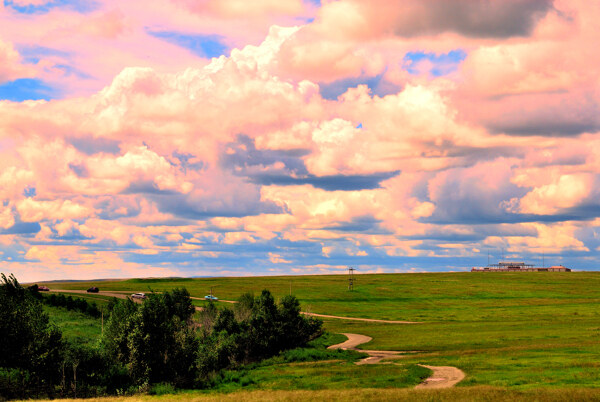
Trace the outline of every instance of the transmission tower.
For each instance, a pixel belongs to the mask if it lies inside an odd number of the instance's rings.
[[[348,289],[349,291],[353,291],[354,289],[354,273],[355,269],[353,267],[349,267],[348,272],[349,276],[348,281]]]

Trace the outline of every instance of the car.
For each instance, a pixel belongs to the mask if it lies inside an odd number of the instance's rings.
[[[38,286],[38,291],[49,291],[50,289],[46,286]]]
[[[90,293],[97,293],[99,292],[99,288],[97,287],[91,287],[87,289],[87,292]]]
[[[208,295],[204,296],[205,301],[206,300],[213,301],[218,301],[218,298],[212,295]]]
[[[135,293],[131,295],[132,298],[137,299],[145,299],[148,297],[144,294],[146,293]]]

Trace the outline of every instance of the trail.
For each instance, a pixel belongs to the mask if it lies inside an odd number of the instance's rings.
[[[300,313],[307,316],[312,316],[316,317],[338,319],[355,321],[370,322],[380,323],[395,324],[420,324],[421,322],[404,321],[390,320],[372,319],[355,317],[349,317],[329,315],[313,313],[305,312]]]
[[[394,324],[419,324],[422,322],[402,321],[373,319],[354,317],[349,317],[329,315],[305,312],[301,312],[301,314],[308,316],[354,321],[381,323]],[[92,294],[90,295],[98,294],[115,297],[122,299],[126,299],[133,293],[137,293],[139,292],[123,291],[100,291],[97,293],[89,293],[85,290],[75,290],[51,289],[50,292],[65,293]],[[232,303],[236,303],[236,301],[219,299],[218,302]],[[203,298],[190,296],[190,299],[195,300],[206,300]],[[196,311],[201,311],[203,307],[196,307]],[[141,303],[141,299],[134,299],[135,302]]]
[[[370,355],[355,364],[359,365],[364,364],[374,364],[378,363],[383,359],[398,359],[403,357],[407,354],[419,352],[413,351],[385,351],[357,349],[357,346],[369,342],[372,338],[364,335],[348,333],[342,333],[349,339],[342,343],[330,346],[329,349],[336,349],[355,350]],[[453,386],[462,380],[465,376],[464,372],[455,367],[445,366],[434,366],[420,365],[433,371],[433,374],[422,383],[414,387],[420,389],[448,388]]]
[[[446,366],[434,366],[422,365],[420,366],[428,368],[433,371],[433,375],[428,378],[422,383],[416,386],[415,388],[420,389],[448,388],[453,386],[464,379],[465,373],[456,367]]]

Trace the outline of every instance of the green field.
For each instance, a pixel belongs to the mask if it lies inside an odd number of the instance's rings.
[[[48,313],[51,323],[57,326],[61,331],[65,339],[73,343],[85,345],[92,345],[96,344],[101,334],[101,320],[76,311],[70,311],[63,307],[56,307],[44,305],[44,311]]]
[[[233,300],[248,291],[258,294],[262,289],[269,289],[276,297],[289,294],[291,281],[292,293],[298,297],[304,310],[316,313],[355,317],[418,321],[415,325],[387,324],[325,319],[325,329],[334,332],[351,332],[372,336],[374,341],[362,346],[369,349],[416,350],[422,352],[406,358],[401,362],[457,366],[468,375],[459,387],[478,385],[505,387],[525,391],[536,388],[564,388],[579,387],[600,388],[600,273],[588,272],[554,273],[531,272],[527,273],[447,273],[411,274],[357,275],[354,292],[347,291],[347,278],[343,276],[314,276],[133,280],[118,281],[50,283],[52,289],[85,289],[93,284],[100,287],[101,291],[160,291],[185,286],[193,297],[202,297],[210,292],[211,285],[215,295],[224,300]],[[317,367],[303,374],[320,376]]]

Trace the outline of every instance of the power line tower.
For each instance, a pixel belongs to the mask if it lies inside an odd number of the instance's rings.
[[[355,269],[353,267],[349,267],[348,272],[349,276],[348,281],[348,289],[349,291],[353,291],[354,289],[354,273]]]

